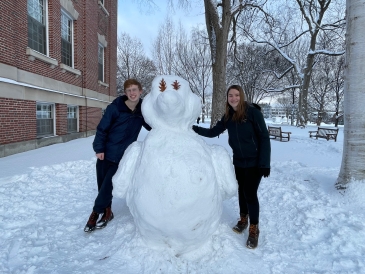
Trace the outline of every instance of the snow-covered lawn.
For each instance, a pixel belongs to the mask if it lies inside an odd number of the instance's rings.
[[[271,141],[272,149],[271,174],[269,178],[263,179],[259,189],[260,211],[260,236],[258,249],[252,250],[245,248],[247,232],[242,235],[235,234],[231,229],[238,217],[237,196],[225,202],[221,224],[209,242],[199,249],[179,257],[174,256],[169,250],[156,250],[146,246],[135,227],[134,221],[124,200],[115,198],[113,202],[114,220],[104,229],[88,234],[83,229],[91,211],[97,192],[95,176],[95,159],[92,147],[93,136],[6,157],[0,159],[0,273],[173,273],[225,273],[268,273],[365,273],[365,182],[353,182],[346,191],[338,192],[334,186],[341,165],[343,136],[343,127],[339,130],[338,142],[310,139],[308,131],[315,130],[315,125],[303,129],[285,125],[283,131],[292,131],[290,142]],[[226,133],[217,138],[206,139],[207,143],[223,145],[231,154]],[[143,130],[138,140],[143,140],[147,132]]]

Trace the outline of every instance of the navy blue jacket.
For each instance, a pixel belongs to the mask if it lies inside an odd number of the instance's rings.
[[[108,160],[112,162],[119,163],[125,151],[130,144],[137,140],[140,130],[143,125],[148,130],[152,129],[145,122],[141,110],[142,99],[141,98],[134,111],[130,110],[125,103],[128,97],[124,95],[115,99],[111,104],[107,106],[106,110],[101,120],[98,125],[93,145],[94,153],[104,153],[104,159]]]
[[[225,121],[225,114],[212,129],[193,126],[193,130],[200,135],[211,138],[217,136],[227,130],[228,130],[229,140],[229,144],[233,152],[233,164],[238,167],[244,168],[253,167],[257,167],[270,168],[270,162],[271,152],[270,139],[263,116],[260,110],[251,104],[247,104],[246,119],[241,122],[232,121],[232,117],[234,113],[234,109],[230,108],[229,116],[227,121]]]

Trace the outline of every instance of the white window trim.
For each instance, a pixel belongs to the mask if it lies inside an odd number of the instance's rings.
[[[45,12],[46,28],[46,43],[47,53],[47,57],[50,57],[49,44],[49,25],[48,8],[48,0],[44,0]]]
[[[72,22],[71,25],[71,38],[72,54],[72,65],[71,67],[66,65],[64,65],[70,68],[74,69],[74,21],[73,19],[65,10],[61,9],[61,13],[65,16]],[[66,70],[68,69],[63,69]],[[70,72],[72,72],[71,70]]]
[[[106,83],[99,80],[98,79],[98,84],[101,86],[103,86],[107,88],[108,86],[109,88],[109,84]]]
[[[58,61],[55,59],[50,57],[49,52],[49,30],[48,11],[48,0],[44,0],[43,4],[45,16],[44,21],[45,19],[46,31],[46,38],[45,36],[46,42],[46,50],[47,54],[45,55],[31,48],[27,47],[26,49],[26,53],[29,57],[27,58],[31,61],[35,61],[33,60],[37,59],[49,64],[51,68],[55,68],[58,64]]]
[[[78,105],[74,105],[70,104],[66,106],[69,107],[76,107],[76,111],[77,125],[77,132],[79,132],[79,121],[80,123],[79,116],[79,107]]]
[[[73,20],[77,20],[79,15],[79,14],[75,9],[72,1],[70,0],[60,0],[60,3],[63,9],[66,10],[73,19]]]
[[[37,101],[36,104],[37,107],[37,104],[47,104],[52,106],[52,110],[51,113],[52,111],[53,123],[53,135],[46,136],[40,137],[37,136],[37,138],[47,138],[57,136],[56,133],[57,129],[56,128],[56,118],[55,107],[55,103],[53,103],[42,101]]]
[[[80,76],[81,76],[81,71],[77,69],[70,67],[62,63],[61,62],[60,67],[62,72],[65,73],[66,71],[71,73],[75,74],[76,78]]]
[[[71,37],[72,51],[72,67],[69,66],[65,64],[61,63],[60,66],[62,72],[65,73],[66,71],[71,73],[75,74],[76,78],[80,76],[81,75],[81,71],[77,69],[75,69],[74,64],[75,55],[74,52],[75,52],[74,45],[74,21],[73,17],[66,11],[67,10],[61,9],[61,13],[65,16],[72,21]]]
[[[103,3],[99,0],[98,1],[99,8],[101,8],[104,12],[106,15],[107,16],[109,16],[109,13],[106,9]]]
[[[31,61],[33,61],[36,59],[40,60],[46,63],[50,64],[51,69],[52,68],[54,68],[58,65],[58,61],[57,60],[43,54],[28,47],[26,49],[26,55],[30,56],[27,58]]]
[[[80,132],[79,127],[80,120],[79,117],[79,106],[76,106],[76,110],[77,122],[77,132]]]
[[[103,35],[99,35],[101,34],[97,33],[98,37],[98,40],[101,45],[105,48],[107,47],[108,41],[107,43],[105,36]]]
[[[109,87],[109,85],[105,83],[105,48],[99,41],[98,46],[98,47],[102,47],[103,49],[103,59],[102,57],[103,63],[102,62],[103,68],[103,72],[102,70],[103,76],[103,81],[99,80],[98,79],[98,84],[106,87]],[[99,59],[99,56],[98,57]]]

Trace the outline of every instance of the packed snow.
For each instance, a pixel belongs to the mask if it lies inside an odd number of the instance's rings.
[[[137,230],[143,239],[150,247],[179,256],[193,250],[198,249],[209,241],[218,228],[223,208],[222,200],[234,196],[237,192],[237,185],[231,160],[227,150],[220,146],[214,145],[208,145],[192,130],[192,126],[200,114],[201,106],[200,98],[192,92],[187,81],[177,76],[164,75],[155,77],[152,83],[151,91],[145,98],[142,104],[142,112],[146,121],[152,128],[143,142],[138,141],[133,143],[126,151],[119,165],[118,171],[113,178],[113,197],[126,198],[126,203],[133,217]]]
[[[83,229],[90,214],[97,192],[95,173],[96,158],[92,149],[93,136],[1,158],[0,165],[0,273],[124,273],[128,274],[153,273],[194,273],[198,274],[225,273],[258,273],[262,274],[283,273],[365,273],[365,182],[352,182],[347,189],[339,192],[334,186],[341,164],[344,128],[340,128],[337,142],[309,138],[308,130],[315,130],[314,124],[303,129],[282,124],[283,131],[292,131],[290,142],[271,141],[272,150],[271,173],[269,178],[263,178],[259,188],[260,210],[260,235],[258,247],[253,250],[246,248],[247,231],[239,236],[230,229],[236,224],[238,217],[238,203],[236,195],[223,203],[223,211],[219,226],[205,244],[196,249],[178,256],[167,249],[155,249],[145,243],[123,198],[114,198],[113,203],[114,218],[106,228],[86,234]],[[209,139],[203,138],[210,145],[221,145],[231,152],[225,132],[218,138]],[[138,141],[144,141],[148,132],[142,128]],[[205,162],[193,160],[198,167]],[[273,120],[267,120],[267,125],[272,124]],[[208,127],[209,123],[199,124]],[[165,168],[169,168],[167,160]]]

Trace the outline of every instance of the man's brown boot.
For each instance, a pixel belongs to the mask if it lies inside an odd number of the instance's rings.
[[[103,213],[102,218],[97,222],[96,227],[96,228],[101,229],[107,226],[108,222],[112,220],[114,217],[112,210],[111,212],[111,207],[107,207],[106,209],[105,207],[104,214]]]
[[[84,229],[85,232],[93,232],[91,231],[95,230],[97,219],[98,221],[99,214],[93,211],[90,216],[88,221]]]

